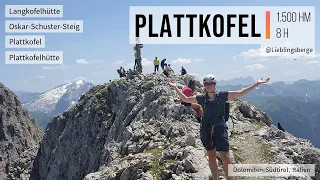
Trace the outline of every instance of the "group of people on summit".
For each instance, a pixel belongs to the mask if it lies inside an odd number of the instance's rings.
[[[171,64],[167,64],[166,62],[166,58],[164,58],[160,63],[160,59],[159,61],[158,57],[155,57],[154,62],[153,60],[154,68],[154,73],[158,72],[159,70],[159,65],[160,65],[163,72],[168,78],[169,74],[174,73],[174,71],[171,67]],[[184,67],[181,67],[181,75],[183,75],[187,74],[187,72]]]
[[[171,68],[171,64],[167,64],[166,62],[166,58],[160,61],[157,56],[154,60],[153,62],[154,66],[154,73],[159,72],[159,65],[160,65],[163,72],[168,78],[170,74],[174,74],[174,70]],[[125,77],[126,77],[127,73],[127,71],[122,67],[120,67],[117,71],[119,75],[120,78]],[[181,75],[183,75],[187,74],[187,72],[186,70],[182,65],[181,70]],[[136,69],[138,61],[135,54],[135,58],[134,69]]]
[[[125,77],[126,77],[126,72],[124,68],[122,67],[119,68],[121,69],[117,69],[117,71],[119,75],[120,78]]]

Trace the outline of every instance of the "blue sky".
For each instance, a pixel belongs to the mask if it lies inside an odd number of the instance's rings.
[[[157,1],[143,0],[123,0],[119,1],[109,0],[81,1],[70,0],[66,1],[58,0],[28,0],[27,5],[43,4],[64,6],[64,20],[84,20],[84,31],[81,35],[77,33],[43,34],[34,35],[45,35],[46,45],[45,51],[55,51],[60,50],[64,52],[64,65],[6,65],[4,61],[4,45],[5,29],[1,28],[0,33],[1,50],[0,55],[1,59],[0,66],[0,81],[13,90],[21,90],[37,92],[45,91],[63,83],[83,78],[96,84],[101,84],[119,77],[116,71],[120,66],[132,68],[133,58],[133,45],[129,45],[129,6],[244,6],[316,6],[316,20],[319,22],[320,16],[320,1],[312,0],[288,0],[284,1],[274,0],[265,1],[249,0],[235,0],[221,1],[203,0],[199,1],[189,0],[178,1],[166,0]],[[151,63],[155,56],[166,59],[172,64],[174,71],[179,72],[182,64],[189,73],[195,73],[200,77],[206,74],[213,74],[219,79],[229,79],[242,76],[251,76],[255,78],[270,77],[272,82],[279,81],[294,81],[302,78],[311,80],[320,79],[320,58],[309,60],[286,60],[273,58],[268,60],[260,60],[256,58],[246,59],[256,55],[255,51],[247,52],[251,49],[255,50],[259,49],[261,45],[145,45],[142,51],[142,55],[145,59],[144,73],[151,73],[153,68]],[[5,20],[4,13],[5,5],[21,5],[26,4],[25,0],[1,0],[1,15],[0,23],[2,28]],[[316,48],[319,47],[319,33],[316,34]],[[315,26],[318,33],[320,22]]]

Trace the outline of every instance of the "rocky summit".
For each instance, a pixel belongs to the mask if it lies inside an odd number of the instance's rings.
[[[118,79],[110,83],[95,86],[88,92],[80,97],[79,102],[65,112],[52,119],[47,128],[34,163],[30,179],[41,179],[56,180],[73,179],[96,180],[100,179],[119,180],[191,179],[210,179],[210,173],[207,156],[199,137],[200,125],[195,117],[195,111],[187,107],[180,105],[178,97],[173,89],[167,85],[168,78],[162,74],[151,74],[149,75],[135,75],[124,78]],[[231,104],[230,118],[228,122],[232,163],[253,164],[258,163],[262,164],[275,163],[279,164],[283,163],[316,164],[316,177],[305,177],[302,179],[320,179],[320,151],[313,146],[308,140],[297,138],[286,132],[282,132],[272,125],[272,121],[267,114],[252,105],[240,100],[233,100]],[[176,75],[171,75],[170,79],[178,84],[181,89],[193,76],[186,75],[182,76]],[[241,179],[282,179],[275,177],[242,177]],[[220,180],[225,178],[221,167],[221,161],[218,156]],[[197,91],[201,93],[201,84],[197,80]]]
[[[30,174],[32,170],[34,159],[36,155],[38,148],[39,143],[41,140],[43,135],[41,129],[36,125],[35,121],[31,119],[27,111],[22,108],[21,104],[16,95],[10,90],[1,83],[0,84],[0,179],[29,179]]]
[[[195,111],[187,107],[180,105],[178,96],[174,90],[168,86],[168,78],[162,74],[151,74],[147,75],[131,75],[126,78],[118,79],[110,83],[95,86],[86,93],[80,97],[79,101],[63,113],[58,115],[52,119],[43,135],[40,129],[30,117],[27,111],[23,110],[17,97],[10,90],[0,83],[0,118],[1,122],[0,135],[0,179],[63,180],[71,179],[94,180],[104,179],[111,180],[119,180],[194,179],[211,179],[207,156],[199,137],[200,124],[195,117]],[[297,138],[286,132],[282,132],[272,125],[272,120],[266,113],[242,100],[235,100],[231,102],[230,118],[228,122],[231,158],[234,164],[316,164],[316,177],[305,176],[301,179],[320,179],[320,150],[314,147],[309,140]],[[188,75],[170,75],[169,79],[177,83],[180,89],[195,77]],[[236,179],[289,179],[277,177],[236,177]],[[225,179],[220,158],[218,153],[219,173],[220,179]],[[201,83],[197,81],[197,93],[202,91]]]

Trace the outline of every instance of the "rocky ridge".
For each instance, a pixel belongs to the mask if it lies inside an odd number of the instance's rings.
[[[161,74],[143,75],[128,76],[128,79],[119,79],[110,83],[93,87],[89,92],[81,97],[78,103],[62,114],[52,119],[48,126],[34,164],[31,179],[83,179],[87,180],[102,179],[209,179],[210,175],[206,154],[199,137],[199,124],[194,116],[195,112],[187,107],[181,106],[177,101],[177,96],[167,83],[167,77]],[[320,152],[307,140],[296,138],[288,133],[284,133],[272,125],[272,121],[266,113],[243,101],[237,100],[231,102],[230,120],[228,121],[231,155],[233,163],[301,163],[316,164],[316,179],[320,179]],[[193,77],[188,75],[183,76],[173,75],[169,78],[178,83],[181,89]],[[196,83],[199,92],[201,87],[200,82]],[[220,167],[220,175],[223,180],[223,174]],[[269,179],[264,176],[259,179]],[[304,179],[311,179],[309,176]]]
[[[30,173],[32,169],[33,162],[37,152],[38,146],[42,138],[43,134],[41,130],[34,121],[32,121],[27,111],[24,110],[17,96],[9,89],[0,82],[0,179],[29,179]]]

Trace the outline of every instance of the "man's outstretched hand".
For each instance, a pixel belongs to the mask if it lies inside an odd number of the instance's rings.
[[[258,85],[269,82],[270,78],[264,79],[262,78],[258,80],[256,84]]]

